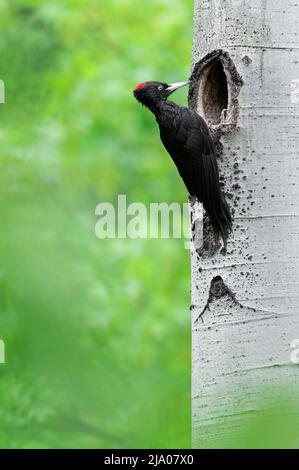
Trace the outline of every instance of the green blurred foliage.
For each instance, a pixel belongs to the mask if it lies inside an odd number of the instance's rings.
[[[193,0],[152,0],[146,3],[135,0],[51,0],[0,0],[0,77],[6,83],[6,105],[0,105],[0,127],[1,149],[0,159],[1,223],[0,261],[0,338],[5,340],[7,364],[0,364],[0,446],[11,448],[119,447],[186,448],[190,447],[190,328],[188,311],[189,299],[189,255],[181,240],[98,240],[95,236],[95,206],[102,201],[116,202],[118,194],[127,194],[128,202],[186,201],[186,192],[168,156],[161,146],[154,118],[131,97],[134,84],[149,79],[177,81],[188,78],[191,55]],[[175,96],[182,103],[186,102],[186,89]]]

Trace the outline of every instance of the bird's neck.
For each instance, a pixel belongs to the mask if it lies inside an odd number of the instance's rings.
[[[154,101],[152,100],[147,103],[145,103],[145,106],[157,117],[162,111],[166,102],[167,101],[160,101],[162,100],[156,101]]]
[[[171,110],[173,104],[171,101],[163,100],[158,100],[160,101],[153,102],[148,105],[149,110],[156,116],[157,120],[159,120],[159,116],[160,117],[166,114]]]
[[[176,105],[176,104],[170,101],[164,100],[166,101],[160,101],[158,104],[152,111],[155,115],[157,121],[160,125],[163,124],[165,120],[166,122],[172,119]]]

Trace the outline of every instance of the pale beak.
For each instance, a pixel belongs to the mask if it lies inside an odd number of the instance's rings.
[[[169,94],[180,88],[185,86],[189,84],[189,81],[186,81],[182,82],[177,82],[169,85],[166,89],[166,90]]]

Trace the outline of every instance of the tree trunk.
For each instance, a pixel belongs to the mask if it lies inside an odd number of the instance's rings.
[[[208,226],[201,224],[203,232],[203,246],[191,252],[193,336],[193,447],[264,447],[295,446],[294,430],[299,421],[297,412],[294,416],[292,407],[298,394],[298,367],[291,361],[291,342],[299,336],[299,264],[298,260],[299,154],[299,56],[298,7],[296,1],[260,0],[195,0],[195,15],[192,74],[188,105],[204,116],[216,138],[222,133],[219,166],[227,199],[234,213],[233,232],[225,255],[213,245]],[[290,426],[292,436],[285,438],[286,431],[285,424]]]

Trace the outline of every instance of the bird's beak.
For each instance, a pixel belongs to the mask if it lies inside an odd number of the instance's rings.
[[[186,81],[182,82],[177,82],[169,85],[166,89],[166,91],[170,94],[174,92],[176,90],[189,84],[189,81]]]

